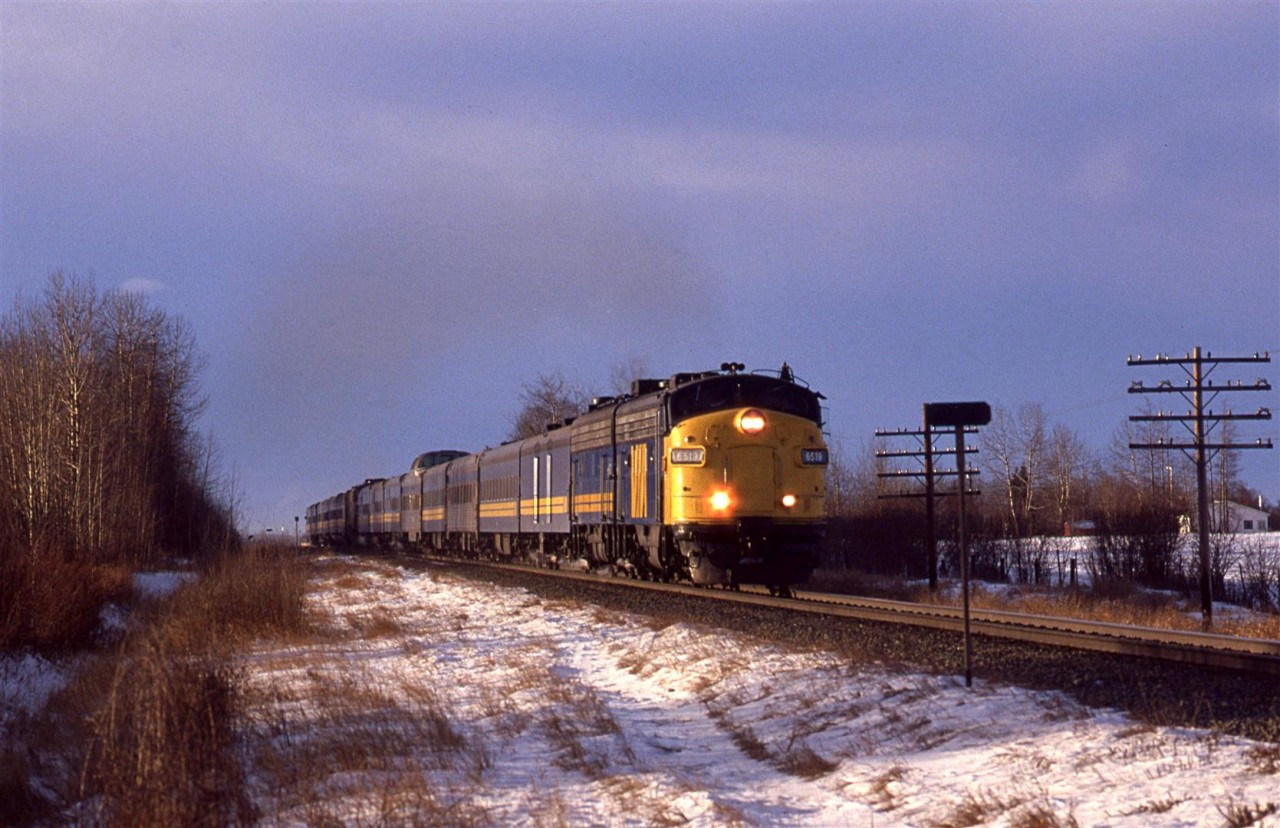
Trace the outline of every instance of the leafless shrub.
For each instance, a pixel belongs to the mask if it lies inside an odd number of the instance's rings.
[[[1280,811],[1280,805],[1274,802],[1249,804],[1232,801],[1224,805],[1220,805],[1216,808],[1226,821],[1227,828],[1244,828],[1261,823],[1263,819]]]
[[[815,779],[829,774],[838,767],[839,763],[827,759],[819,755],[806,744],[802,743],[779,757],[774,764],[779,770],[790,775],[805,779]]]
[[[875,776],[870,780],[865,797],[876,810],[884,812],[895,810],[898,806],[892,788],[903,780],[907,775],[907,769],[900,765],[895,764],[885,771]]]
[[[1235,568],[1238,579],[1227,583],[1228,598],[1239,604],[1263,612],[1275,614],[1280,613],[1280,549],[1257,538],[1240,538]]]
[[[51,551],[48,555],[0,554],[0,651],[27,648],[43,652],[61,652],[89,645],[99,625],[102,608],[109,603],[124,603],[131,591],[129,570],[121,566],[97,564]]]
[[[544,433],[548,425],[562,423],[565,419],[575,417],[587,409],[590,396],[584,389],[570,382],[559,372],[554,375],[540,373],[535,380],[523,385],[520,397],[521,409],[512,420],[509,439],[518,439]]]
[[[1010,821],[1011,828],[1078,828],[1079,824],[1073,815],[1069,813],[1062,815],[1045,803],[1032,803],[1012,814]]]
[[[1280,773],[1280,743],[1274,743],[1255,747],[1249,750],[1247,754],[1251,764],[1251,769],[1254,773],[1273,775]]]
[[[990,821],[995,817],[1011,811],[1021,805],[1026,799],[1016,796],[1004,796],[988,791],[981,792],[969,792],[947,815],[932,823],[936,828],[970,828]]]
[[[1148,814],[1158,814],[1167,813],[1188,799],[1182,798],[1169,797],[1161,800],[1154,800],[1139,806],[1130,811],[1125,812],[1124,815],[1128,816]]]

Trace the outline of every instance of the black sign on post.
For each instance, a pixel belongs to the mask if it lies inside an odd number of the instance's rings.
[[[962,582],[962,597],[964,628],[964,665],[966,686],[972,687],[972,653],[970,627],[970,608],[969,565],[965,530],[966,508],[966,491],[964,434],[966,426],[983,426],[989,424],[991,417],[991,406],[985,402],[948,402],[944,403],[925,403],[924,411],[926,429],[934,426],[951,427],[955,429],[957,460],[957,470],[959,478],[958,540]]]
[[[942,403],[926,403],[924,407],[926,426],[947,426],[951,427],[980,426],[989,424],[991,419],[991,408],[987,402],[944,402]]]

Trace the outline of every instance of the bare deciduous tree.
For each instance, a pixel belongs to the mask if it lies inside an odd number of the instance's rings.
[[[523,385],[520,397],[522,408],[512,421],[509,439],[518,439],[543,433],[547,427],[577,416],[586,410],[590,398],[586,392],[568,382],[560,372],[553,375],[540,373],[535,380]]]
[[[995,408],[991,424],[980,432],[980,461],[983,469],[999,487],[1006,507],[1006,518],[1009,522],[1011,537],[1026,537],[1036,530],[1043,504],[1042,490],[1046,477],[1046,464],[1048,451],[1047,416],[1039,403],[1026,403],[1014,415],[1002,408]]]
[[[206,448],[192,429],[202,404],[195,385],[200,366],[193,336],[182,320],[172,320],[137,295],[118,293],[98,294],[90,280],[57,272],[50,276],[40,303],[20,303],[0,320],[0,513],[0,547],[22,549],[34,556],[55,552],[81,559],[146,560],[162,550],[187,554],[198,551],[200,536],[232,534],[225,508],[206,467]]]
[[[621,395],[630,393],[633,381],[647,377],[649,373],[646,360],[639,355],[631,354],[624,360],[613,366],[610,372],[610,383],[614,394]]]

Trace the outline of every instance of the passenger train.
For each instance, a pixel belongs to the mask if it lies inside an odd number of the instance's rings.
[[[688,580],[700,585],[764,584],[782,594],[810,578],[824,531],[825,472],[829,457],[823,434],[822,396],[797,380],[785,363],[781,371],[745,373],[741,363],[724,363],[719,371],[677,374],[665,380],[636,379],[627,395],[597,398],[581,416],[548,426],[544,433],[477,452],[433,451],[418,456],[404,475],[367,481],[306,508],[306,532],[313,545],[409,547],[446,554],[561,566],[568,562],[654,580]]]

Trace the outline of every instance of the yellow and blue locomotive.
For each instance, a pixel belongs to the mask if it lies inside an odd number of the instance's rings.
[[[531,561],[552,566],[575,560],[637,577],[710,585],[765,584],[781,592],[807,580],[816,564],[824,527],[825,469],[829,458],[822,431],[821,395],[795,380],[791,371],[744,373],[740,364],[727,363],[718,371],[678,374],[666,380],[636,380],[627,396],[597,398],[582,416],[551,426],[542,434],[472,454],[434,452],[419,456],[408,474],[368,482],[307,508],[307,529],[313,543],[410,545],[445,553]]]

